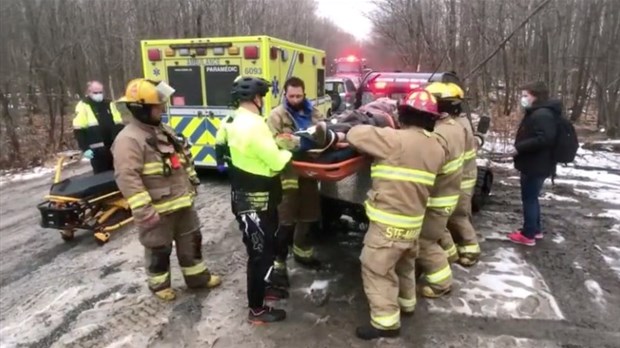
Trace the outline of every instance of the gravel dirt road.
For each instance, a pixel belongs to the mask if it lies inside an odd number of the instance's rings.
[[[291,261],[292,298],[280,304],[288,310],[288,320],[281,324],[254,328],[246,323],[245,294],[245,251],[229,208],[229,188],[225,178],[204,174],[197,204],[203,227],[203,250],[211,270],[224,276],[223,286],[210,291],[189,291],[185,288],[177,264],[173,265],[173,284],[181,293],[174,303],[162,303],[151,296],[145,287],[141,248],[132,225],[116,233],[106,245],[100,246],[85,232],[78,234],[73,242],[63,242],[57,232],[40,228],[36,205],[49,190],[49,176],[1,185],[0,247],[0,347],[13,347],[309,347],[620,347],[620,229],[617,215],[620,205],[597,199],[591,193],[600,184],[579,176],[564,176],[554,188],[547,186],[543,197],[546,238],[534,248],[516,246],[506,241],[505,234],[518,226],[520,219],[518,182],[513,171],[498,167],[495,189],[490,202],[474,220],[481,237],[484,255],[480,264],[472,269],[455,268],[455,288],[448,298],[432,301],[421,300],[414,317],[402,320],[402,338],[363,343],[354,337],[354,327],[368,319],[368,307],[362,292],[358,258],[363,235],[353,233],[332,235],[317,241],[320,255],[330,266],[323,272],[311,272],[299,268]],[[83,164],[76,172],[89,170]],[[605,184],[620,186],[619,180]]]

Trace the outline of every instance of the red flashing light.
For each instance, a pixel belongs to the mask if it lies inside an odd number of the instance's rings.
[[[411,88],[412,90],[417,88],[421,86],[419,84],[411,83],[409,86],[410,90]]]
[[[353,62],[358,60],[357,57],[353,56],[355,55],[351,55],[346,58],[348,62]]]
[[[374,88],[377,89],[385,89],[387,85],[387,83],[386,82],[378,81],[380,82],[375,82],[374,84]]]
[[[245,46],[243,50],[244,52],[244,58],[247,59],[258,59],[259,57],[259,51],[258,46]]]
[[[148,53],[148,57],[149,61],[161,61],[162,57],[161,56],[161,51],[158,49],[149,49],[147,55]]]

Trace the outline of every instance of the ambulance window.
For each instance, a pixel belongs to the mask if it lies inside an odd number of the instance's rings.
[[[321,97],[325,95],[325,74],[324,69],[317,69],[317,97]]]
[[[170,66],[168,69],[168,83],[176,90],[171,99],[172,106],[190,106],[203,105],[201,84],[200,67],[196,66]]]
[[[231,90],[232,84],[237,76],[239,75],[239,66],[235,65],[212,65],[208,66],[205,66],[205,86],[207,98],[207,105],[212,106],[229,106],[231,102]]]

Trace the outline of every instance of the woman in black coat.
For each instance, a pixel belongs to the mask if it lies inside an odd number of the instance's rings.
[[[508,235],[509,239],[516,243],[531,246],[536,245],[536,239],[542,239],[541,214],[539,200],[539,196],[545,180],[555,173],[556,163],[553,157],[553,148],[555,143],[557,128],[556,117],[562,113],[561,101],[549,99],[549,92],[545,84],[541,82],[536,82],[523,87],[520,103],[525,112],[518,129],[515,140],[513,152],[515,168],[520,172],[520,181],[523,210],[523,227]]]

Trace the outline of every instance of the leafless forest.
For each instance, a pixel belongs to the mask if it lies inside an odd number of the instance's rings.
[[[460,75],[475,106],[494,111],[494,117],[507,117],[518,111],[515,98],[522,83],[537,79],[546,80],[561,99],[574,122],[583,122],[586,116],[612,136],[620,134],[620,0],[377,0],[377,10],[368,14],[374,24],[374,33],[365,43],[357,43],[354,38],[331,22],[315,15],[316,3],[312,0],[2,0],[0,4],[0,135],[1,139],[0,168],[19,167],[40,164],[49,154],[74,146],[69,125],[73,106],[83,92],[85,80],[100,79],[105,83],[111,96],[118,97],[129,79],[142,75],[138,41],[143,39],[265,34],[325,49],[331,59],[353,45],[361,47],[373,68],[430,71],[437,70],[455,70]]]

